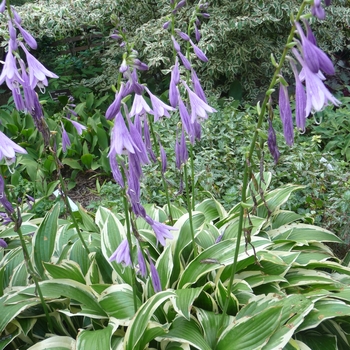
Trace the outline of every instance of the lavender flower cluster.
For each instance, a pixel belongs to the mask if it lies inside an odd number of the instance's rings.
[[[306,33],[299,22],[295,22],[294,24],[298,38],[294,38],[295,46],[291,50],[294,57],[288,57],[295,79],[295,93],[296,105],[295,109],[296,119],[296,125],[299,130],[304,131],[307,117],[312,113],[320,111],[326,106],[330,104],[337,106],[341,103],[330,92],[324,84],[326,78],[324,74],[329,75],[334,75],[335,71],[331,60],[317,45],[316,39],[307,20],[303,20]],[[292,146],[294,142],[294,133],[292,113],[287,88],[282,76],[280,80],[279,99],[280,116],[283,124],[284,137],[288,145]],[[275,133],[270,121],[269,127],[268,142],[269,150],[277,164],[279,156]],[[314,0],[311,10],[312,15],[321,20],[325,18],[325,12],[322,6],[321,0]],[[330,0],[325,0],[325,6],[332,4]]]
[[[110,150],[108,156],[114,179],[121,187],[125,188],[134,216],[143,218],[152,228],[159,243],[165,247],[166,239],[171,239],[173,227],[157,221],[148,216],[141,202],[141,194],[140,185],[142,177],[142,166],[151,162],[156,162],[157,158],[153,150],[152,146],[148,116],[153,116],[153,122],[157,122],[164,117],[170,118],[170,112],[179,111],[182,127],[175,143],[176,166],[179,170],[188,161],[188,154],[186,142],[186,133],[192,145],[201,135],[201,122],[209,117],[207,113],[215,112],[215,109],[209,106],[197,75],[191,62],[191,53],[188,49],[185,55],[181,52],[181,46],[175,38],[175,33],[185,44],[189,43],[196,57],[202,61],[207,62],[207,58],[200,48],[192,41],[191,36],[175,28],[171,35],[174,50],[176,54],[175,63],[171,71],[171,77],[169,89],[169,95],[170,107],[153,94],[147,87],[139,83],[137,72],[149,69],[146,65],[137,58],[137,52],[133,50],[124,55],[120,70],[124,79],[116,93],[114,102],[107,108],[106,119],[114,119],[114,126],[112,132]],[[145,277],[147,269],[144,254],[147,253],[150,269],[154,290],[158,292],[161,288],[158,275],[148,251],[144,253],[137,242],[137,257],[141,275]],[[109,259],[133,267],[130,248],[126,237]],[[186,4],[185,0],[179,2],[171,1],[172,12],[171,17],[174,25],[176,12]],[[201,21],[197,18],[188,28],[194,31],[194,40],[199,41],[200,37],[199,25]],[[163,176],[167,167],[167,160],[165,150],[160,143],[160,154]],[[120,45],[125,46],[124,31],[115,31],[112,35],[113,39],[120,41]],[[128,95],[133,95],[133,101],[130,112],[123,101]],[[170,28],[170,20],[163,25],[164,30]],[[146,92],[151,102],[151,107],[144,98]],[[186,82],[186,71],[190,73],[191,80]],[[208,14],[199,13],[203,16]]]

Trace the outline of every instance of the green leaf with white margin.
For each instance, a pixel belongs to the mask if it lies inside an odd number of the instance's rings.
[[[208,198],[203,201],[195,206],[195,210],[201,212],[205,215],[206,219],[206,222],[211,222],[218,219],[221,219],[227,216],[227,214],[225,210],[221,204],[213,198]]]
[[[282,242],[291,241],[305,243],[306,245],[311,242],[327,242],[342,243],[342,240],[330,231],[320,227],[312,225],[304,224],[293,223],[293,224],[283,226],[277,229],[271,230],[266,232],[271,238],[275,243]]]
[[[70,337],[64,336],[53,336],[38,343],[27,349],[30,350],[75,350],[76,348],[76,340]]]
[[[242,350],[258,350],[262,349],[269,339],[279,326],[282,312],[282,306],[273,306],[251,316],[246,316],[236,320],[224,330],[218,341],[216,350],[225,350],[229,349]]]
[[[210,347],[211,349],[215,349],[218,337],[219,332],[222,326],[224,330],[227,326],[233,322],[233,317],[229,316],[225,316],[224,315],[198,308],[195,308],[198,320],[201,325],[204,334],[204,338]],[[223,316],[225,321],[223,323]]]
[[[109,287],[102,292],[99,299],[99,303],[108,316],[118,319],[119,323],[123,325],[128,325],[129,321],[135,314],[134,310],[134,306],[133,291],[131,286],[127,284],[117,284]],[[137,298],[138,306],[142,303]]]
[[[35,300],[27,298],[23,300],[23,299],[19,302],[11,305],[7,303],[7,299],[8,295],[5,295],[0,298],[0,308],[1,312],[0,323],[0,335],[3,331],[12,320],[23,311],[31,307],[40,303],[38,299]]]
[[[56,279],[71,279],[81,283],[84,284],[86,283],[80,267],[76,262],[69,260],[64,260],[58,265],[57,265],[50,263],[43,263],[45,268],[51,277],[51,278]]]
[[[182,274],[178,283],[178,289],[187,288],[192,284],[193,284],[202,276],[209,272],[231,264],[233,263],[235,250],[236,240],[234,239],[222,241],[210,247],[202,252],[188,264]],[[256,251],[257,252],[271,245],[270,241],[264,238],[254,236],[252,239],[252,243]],[[250,246],[246,253],[245,243],[242,242],[239,249],[238,261],[242,261],[248,258],[254,254],[253,250]]]
[[[289,343],[282,349],[284,350],[312,350],[304,343],[298,340],[290,339]]]
[[[13,272],[24,260],[23,252],[21,247],[17,247],[8,251],[0,262],[0,266],[4,266],[4,270],[2,274],[3,275],[2,280],[2,286],[4,290],[8,286],[12,276]],[[28,244],[28,249],[31,250],[31,246],[32,245]]]
[[[301,331],[317,327],[319,324],[325,320],[335,318],[335,317],[350,316],[350,305],[348,305],[342,301],[338,300],[330,299],[320,300],[315,302],[315,307],[308,315],[305,319],[301,326],[299,327],[298,331]]]
[[[78,207],[79,209],[79,213],[81,217],[82,223],[83,228],[87,231],[96,232],[98,232],[98,228],[91,216],[88,213],[79,203]]]
[[[103,225],[101,229],[101,240],[102,252],[106,260],[108,260],[118,247],[126,236],[125,230],[123,226],[113,213],[109,212],[109,216],[105,216],[105,220]],[[132,286],[134,282],[132,276],[131,267],[127,266],[125,267],[121,264],[119,264],[114,261],[110,262],[110,264],[117,273],[118,282],[122,283],[124,282]],[[105,210],[101,210],[101,213],[106,214]]]
[[[222,310],[224,310],[224,305],[226,304],[227,294],[228,296],[227,289],[219,279],[217,283],[217,287],[215,290],[215,298],[217,302],[221,309]],[[231,293],[227,309],[227,314],[230,315],[236,315],[236,314],[239,309],[239,302],[236,297],[233,293]]]
[[[99,304],[93,291],[90,287],[70,279],[57,279],[53,280],[47,280],[40,283],[40,287],[44,297],[50,299],[57,299],[61,297],[67,297],[79,303],[82,309],[82,310],[76,314],[83,315],[93,318],[100,318],[102,319],[107,317],[107,315]],[[29,298],[31,296],[36,299],[37,299],[36,291],[34,286],[30,286],[23,289],[19,292],[13,295],[10,295],[6,301],[6,304],[14,304],[23,301],[24,298]]]
[[[170,339],[181,343],[185,342],[196,348],[200,350],[213,350],[205,340],[197,323],[194,319],[189,320],[189,321],[184,318],[180,316],[175,319],[172,324],[169,331],[165,335],[160,337],[162,339]]]
[[[172,271],[171,286],[179,278],[182,266],[181,265],[181,254],[185,247],[189,245],[191,241],[189,214],[185,214],[175,223],[174,228],[177,228],[177,231],[171,231],[173,238],[172,240],[168,240],[167,244],[171,245],[173,253],[173,262],[174,266]],[[205,215],[200,212],[193,212],[192,215],[193,228],[196,235],[201,228],[205,221]]]
[[[243,271],[239,273],[237,273],[235,277],[242,280],[246,281],[251,287],[251,288],[255,288],[262,285],[277,282],[287,282],[287,280],[282,276],[275,274],[277,275],[270,275],[266,274],[262,271],[251,271],[247,270],[249,271]]]
[[[175,290],[175,292],[177,296],[177,298],[173,299],[173,306],[177,313],[179,314],[188,320],[190,320],[192,306],[195,299],[197,299],[202,290],[203,290],[204,286],[201,287],[184,289],[179,289]]]
[[[299,334],[298,335],[298,340],[302,341],[306,344],[307,348],[305,349],[320,350],[337,350],[341,349],[337,346],[337,340],[336,336],[329,334],[322,334],[318,332],[303,332]]]
[[[170,282],[170,278],[172,273],[173,267],[173,258],[171,250],[171,246],[166,246],[164,250],[157,260],[156,265],[155,265],[157,269],[159,276],[161,282],[162,290],[167,290],[165,289],[169,288]],[[150,277],[149,278],[149,282],[151,282]]]
[[[119,326],[119,322],[112,318],[109,323],[107,327],[97,330],[81,330],[77,336],[77,340],[76,349],[93,350],[99,349],[104,350],[112,350],[111,343],[111,339],[113,334]]]
[[[176,206],[172,204],[170,204],[171,210],[173,216],[173,220],[175,221],[177,220],[183,215],[187,213],[187,211],[184,207]],[[168,206],[167,204],[163,206],[163,209],[166,214],[169,215]]]
[[[332,279],[331,275],[325,272],[313,270],[304,269],[300,268],[292,268],[286,275],[285,277],[287,281],[286,283],[281,282],[280,286],[283,288],[286,288],[298,286],[310,286],[314,284],[319,285],[336,284],[337,282]]]
[[[33,233],[37,230],[38,226],[31,222],[23,222],[21,226],[21,230],[23,235],[28,235]],[[14,227],[13,226],[9,226],[11,227],[5,229],[5,230],[0,233],[0,238],[5,238],[18,237],[18,236],[17,232],[14,231]]]
[[[160,324],[156,322],[150,321],[148,324],[147,328],[144,332],[141,341],[140,339],[139,348],[142,349],[148,349],[147,344],[154,339],[163,335],[167,332],[169,327],[170,327],[170,324],[168,324],[163,326]]]
[[[42,262],[50,262],[54,250],[58,225],[58,218],[60,211],[60,203],[56,203],[48,213],[46,214],[44,219],[35,233],[33,237],[33,245],[32,256],[31,258],[37,271],[43,280],[45,277],[45,271]]]
[[[25,261],[23,261],[13,270],[12,275],[9,282],[9,287],[11,288],[17,286],[23,286],[27,285],[29,276],[28,274],[27,267]]]
[[[145,347],[141,347],[142,339],[143,335],[147,328],[155,310],[164,302],[172,298],[176,297],[175,291],[168,290],[166,291],[162,291],[154,295],[141,305],[135,316],[131,321],[125,335],[124,348],[126,350],[143,350]]]
[[[292,211],[280,210],[279,210],[274,213],[274,215],[272,219],[272,229],[275,229],[301,219],[303,218],[303,216]]]
[[[303,322],[305,317],[310,313],[314,306],[314,304],[311,300],[307,298],[302,295],[290,295],[278,302],[283,307],[282,311],[281,322],[280,320],[281,325],[276,331],[270,338],[267,343],[262,350],[282,349],[290,340],[293,335],[296,331],[297,327]]]
[[[18,328],[16,328],[15,331],[11,332],[12,333],[7,334],[0,338],[0,350],[9,349],[5,347],[15,340],[15,338],[16,338],[22,333],[20,329]]]

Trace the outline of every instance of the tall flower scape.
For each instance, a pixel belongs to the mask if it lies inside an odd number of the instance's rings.
[[[207,4],[199,4],[193,13],[186,33],[176,28],[176,15],[187,3],[183,1],[170,1],[171,11],[168,21],[164,23],[163,28],[169,31],[173,48],[174,58],[169,89],[169,105],[154,95],[147,86],[139,82],[138,72],[148,70],[148,66],[137,58],[137,53],[127,41],[124,30],[115,30],[111,37],[119,42],[126,49],[120,69],[120,77],[114,101],[106,111],[106,119],[114,121],[108,157],[114,179],[125,191],[133,216],[142,218],[150,225],[159,244],[165,247],[166,239],[172,239],[173,227],[153,219],[146,213],[141,197],[142,166],[157,161],[156,151],[159,145],[163,177],[167,167],[166,155],[160,140],[151,137],[152,123],[158,122],[162,118],[170,118],[171,114],[179,114],[181,123],[175,144],[176,166],[181,172],[189,157],[187,147],[201,138],[201,123],[215,110],[208,103],[195,69],[195,58],[207,63],[208,58],[197,45],[201,38],[200,27],[202,18],[210,18],[206,11]],[[17,110],[31,114],[37,127],[46,138],[44,117],[36,89],[43,90],[48,84],[47,78],[58,78],[55,74],[46,69],[29,51],[28,47],[33,50],[37,48],[36,40],[21,25],[21,18],[13,7],[8,7],[8,51],[0,78],[0,84],[5,82],[11,91]],[[288,57],[295,76],[296,96],[296,124],[299,130],[305,129],[305,120],[309,114],[320,110],[329,103],[338,105],[339,101],[333,97],[324,84],[325,74],[334,74],[334,69],[331,61],[318,46],[308,22],[305,18],[302,23],[295,21],[296,35],[292,51],[293,56]],[[128,235],[109,259],[133,267],[137,265],[133,258],[133,246],[137,247],[137,257],[140,275],[146,276],[147,272],[145,257],[149,259],[149,264],[155,291],[161,290],[159,279],[147,249],[142,249],[142,240],[136,231],[131,228]],[[279,103],[285,138],[288,145],[293,145],[294,130],[290,105],[285,81],[281,74],[278,79],[280,86]],[[5,159],[8,164],[14,162],[16,153],[27,152],[1,132],[0,157]],[[270,119],[268,145],[271,153],[277,163],[279,156],[275,133]],[[321,1],[315,0],[311,8],[312,15],[324,20],[325,14]],[[62,123],[62,146],[64,151],[71,144]],[[84,127],[75,121],[71,121],[80,135]],[[133,100],[130,111],[126,102],[131,96]],[[0,13],[5,12],[5,0],[0,5]],[[26,60],[20,58],[19,49],[25,54]],[[326,1],[324,5],[329,6],[331,1]],[[149,104],[144,97],[148,97]]]

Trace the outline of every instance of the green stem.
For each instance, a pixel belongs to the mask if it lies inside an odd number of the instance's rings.
[[[81,242],[87,253],[88,254],[90,253],[89,249],[83,237],[78,224],[70,206],[68,199],[66,186],[63,178],[59,170],[59,178],[61,187],[62,197],[64,201],[66,208],[75,228]]]
[[[39,281],[39,277],[33,267],[27,247],[23,234],[20,227],[16,227],[16,231],[19,237],[23,252],[24,256],[24,259],[26,263],[28,273],[30,274],[33,280],[43,308],[48,324],[49,329],[51,333],[54,333],[52,321],[50,316],[49,313],[48,307],[43,296],[40,286]]]
[[[129,210],[129,206],[127,198],[126,188],[124,185],[124,191],[123,200],[125,217],[125,221],[127,232],[127,238],[130,254],[130,260],[133,261],[132,258],[132,243],[131,230],[130,219]],[[134,306],[134,312],[136,313],[138,308],[137,301],[136,275],[135,273],[134,264],[131,269],[132,277],[133,302]],[[124,184],[126,184],[126,178],[125,173],[123,167],[121,167],[122,176],[124,181]]]
[[[195,237],[194,233],[193,220],[192,211],[190,194],[190,190],[188,182],[188,177],[187,166],[188,165],[184,164],[184,178],[186,189],[186,194],[187,204],[189,216],[190,230],[192,241],[192,243],[194,258],[196,258],[198,254],[196,242],[195,244]]]
[[[194,163],[193,149],[193,145],[191,143],[189,147],[190,154],[190,158],[191,174],[191,187],[192,193],[191,202],[192,210],[195,210],[195,188]]]
[[[246,155],[246,159],[244,167],[244,171],[242,189],[241,202],[245,203],[247,198],[246,196],[250,175],[250,168],[248,164],[250,164],[258,136],[259,130],[261,128],[264,118],[267,104],[271,94],[271,90],[275,86],[278,76],[286,58],[287,54],[290,49],[289,45],[293,40],[296,27],[293,22],[291,30],[278,65],[277,65],[269,87],[265,95],[258,118],[257,126],[252,137],[248,154]],[[233,264],[231,265],[230,278],[227,288],[226,300],[224,305],[220,329],[222,330],[228,307],[234,279],[237,269],[239,250],[243,230],[244,216],[244,208],[242,205],[240,208],[239,223],[236,244]],[[295,20],[299,21],[306,4],[305,0],[301,5]]]

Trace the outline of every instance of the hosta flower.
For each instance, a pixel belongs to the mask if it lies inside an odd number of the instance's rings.
[[[192,141],[193,131],[193,125],[191,122],[191,118],[185,105],[180,96],[179,98],[179,112],[182,123],[185,130],[190,137]]]
[[[83,130],[86,130],[86,127],[83,125],[75,121],[64,117],[64,119],[68,120],[74,127],[79,135],[82,135]]]
[[[0,77],[0,86],[5,80],[9,89],[13,90],[14,89],[19,89],[20,84],[24,83],[23,82],[22,78],[20,75],[16,65],[16,61],[13,55],[12,50],[12,45],[10,40],[8,47],[8,52],[6,56],[5,61]]]
[[[127,90],[124,83],[122,83],[120,87],[120,88],[119,92],[116,93],[114,102],[109,106],[106,112],[106,119],[114,119],[117,114],[119,113],[121,105],[121,102],[122,100],[126,95]]]
[[[162,173],[165,174],[167,167],[167,158],[166,153],[162,145],[160,144],[159,143],[160,149],[160,155],[162,167]]]
[[[267,141],[267,142],[269,150],[274,159],[275,163],[276,165],[280,156],[280,153],[278,149],[277,141],[276,136],[271,120],[269,118],[268,140]]]
[[[329,91],[325,86],[323,82],[325,79],[321,72],[315,73],[312,72],[309,67],[299,53],[294,47],[292,51],[294,55],[302,66],[302,70],[299,76],[301,81],[305,81],[306,93],[306,100],[305,115],[308,116],[311,111],[316,112],[322,110],[330,102],[336,106],[340,105],[340,101],[337,100]]]
[[[175,50],[175,51],[180,52],[181,49],[180,46],[174,37],[175,36],[171,36],[172,42],[173,42],[173,46]]]
[[[172,239],[173,237],[170,231],[176,231],[177,229],[152,219],[147,215],[146,215],[145,219],[147,223],[151,226],[154,232],[158,242],[162,245],[165,246],[166,242],[165,239]]]
[[[190,40],[190,38],[187,34],[183,32],[178,29],[175,29],[175,31],[183,40],[188,41]]]
[[[195,37],[197,42],[199,42],[201,37],[200,31],[199,30],[196,24],[197,23],[194,23]]]
[[[12,164],[15,160],[15,153],[27,154],[26,150],[21,147],[14,142],[10,139],[4,134],[0,131],[0,160],[4,159],[4,157],[7,164]]]
[[[193,69],[191,72],[191,78],[194,89],[195,92],[197,96],[201,98],[206,104],[207,102],[207,101],[206,97],[199,80],[197,75],[195,71]]]
[[[305,35],[303,30],[298,22],[295,23],[299,34],[301,38],[302,50],[302,54],[305,62],[313,73],[317,73],[320,70],[324,71],[326,74],[333,75],[335,73],[332,61],[329,58],[326,54],[313,43],[313,39],[309,40]],[[312,31],[308,36],[311,38],[313,37],[313,33],[311,36]],[[306,28],[310,33],[311,28]]]
[[[306,112],[306,99],[307,101],[306,93],[304,89],[303,85],[299,77],[299,74],[295,65],[293,61],[290,62],[295,78],[295,83],[296,87],[295,89],[296,111],[296,124],[299,129],[303,131],[305,130],[305,122],[307,117]]]
[[[185,137],[184,130],[182,129],[180,140],[176,139],[175,146],[176,168],[181,169],[181,165],[186,163],[188,159],[188,154]]]
[[[141,248],[138,245],[137,254],[138,261],[139,267],[139,272],[142,277],[146,277],[147,275],[147,269],[146,262],[143,255]]]
[[[215,109],[211,107],[206,103],[192,91],[184,81],[181,81],[188,93],[190,105],[191,107],[191,121],[192,123],[199,118],[199,122],[202,119],[208,119],[207,112],[212,113],[213,113],[217,111]]]
[[[109,157],[109,162],[112,172],[113,177],[116,182],[123,188],[124,188],[124,182],[119,166],[118,162],[116,158],[116,154],[117,153],[113,152],[109,154],[108,159]]]
[[[144,100],[143,96],[139,94],[135,94],[133,104],[129,115],[132,116],[133,116],[137,114],[142,115],[140,114],[148,113],[153,114],[150,107],[148,105],[146,101]]]
[[[289,146],[292,146],[294,142],[294,137],[293,122],[291,109],[288,94],[287,87],[280,83],[279,96],[279,100],[280,116],[282,121],[283,127],[284,135],[286,142]]]
[[[187,70],[191,70],[191,64],[187,58],[180,52],[177,52],[177,53],[181,60],[184,66]]]
[[[4,208],[8,214],[12,214],[14,211],[14,209],[12,205],[8,200],[5,193],[5,183],[3,178],[0,174],[0,203]]]
[[[146,117],[144,120],[144,143],[148,154],[152,161],[156,163],[157,159],[152,149],[152,145],[150,137],[150,132],[147,119]]]
[[[155,293],[162,291],[161,283],[160,280],[159,275],[156,268],[153,263],[150,257],[149,256],[149,260],[151,276],[152,283]]]
[[[199,59],[204,62],[208,62],[208,59],[201,49],[197,48],[199,47],[195,45],[192,40],[188,41],[190,42],[193,48],[194,52]]]
[[[0,4],[0,13],[3,13],[5,11],[6,1],[7,0],[3,0]]]
[[[56,78],[58,78],[58,76],[45,68],[33,55],[32,56],[21,42],[20,44],[25,53],[27,61],[29,72],[29,83],[31,88],[34,89],[37,85],[40,89],[41,88],[48,85],[47,77]]]
[[[8,245],[7,245],[6,241],[1,238],[0,239],[0,247],[5,248],[7,248]]]
[[[23,38],[30,48],[35,49],[37,49],[37,43],[33,36],[23,28],[22,27],[15,19],[15,24],[16,26],[19,30]]]
[[[61,121],[62,133],[62,148],[63,152],[65,152],[67,151],[67,147],[71,145],[71,144],[68,134],[65,129],[63,124]]]
[[[153,94],[150,91],[146,86],[145,89],[147,92],[150,98],[152,106],[152,109],[154,117],[154,122],[158,121],[161,116],[170,117],[169,111],[175,111],[175,108],[172,107],[167,105],[157,97]]]
[[[112,130],[110,148],[109,156],[113,154],[117,154],[119,155],[123,154],[125,150],[129,151],[131,153],[135,153],[135,151],[140,151],[134,143],[130,135],[128,128],[127,128],[123,117],[120,111],[116,116],[114,125]]]
[[[130,254],[130,250],[129,245],[127,239],[124,239],[113,254],[111,256],[109,259],[110,262],[114,261],[118,263],[122,263],[125,266],[132,266],[132,262]]]

